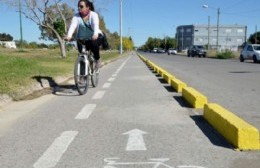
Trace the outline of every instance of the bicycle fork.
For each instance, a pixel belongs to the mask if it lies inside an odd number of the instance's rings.
[[[79,61],[78,62],[78,71],[77,69],[79,76],[86,76],[90,74],[88,74],[89,72],[88,68],[89,70],[89,62],[86,55],[82,55],[80,56],[81,60]],[[82,68],[84,68],[84,69],[83,73],[82,70],[81,72]]]

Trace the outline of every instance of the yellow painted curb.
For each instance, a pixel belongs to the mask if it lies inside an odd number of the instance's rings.
[[[187,84],[178,79],[174,78],[170,80],[172,81],[171,82],[170,85],[179,93],[181,93],[183,88],[187,87]]]
[[[192,107],[197,108],[204,108],[204,105],[207,104],[207,97],[202,94],[196,90],[190,87],[186,87],[182,89],[182,97],[184,97],[185,101],[186,99],[191,106],[192,104]]]
[[[165,72],[166,71],[161,68],[159,68],[159,74],[162,78],[163,76],[163,75]]]
[[[171,84],[171,80],[175,78],[175,77],[168,72],[166,71],[164,71],[163,76],[162,76],[165,81],[169,84]]]
[[[259,135],[259,131],[254,127],[243,120],[231,112],[230,112],[219,105],[217,104],[212,104],[214,103],[205,105],[204,109],[204,113],[203,117],[223,136],[233,145],[239,149],[242,150],[255,150],[260,149]]]

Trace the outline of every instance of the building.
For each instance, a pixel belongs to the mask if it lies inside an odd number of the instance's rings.
[[[15,42],[11,41],[0,41],[0,45],[2,45],[6,48],[12,48],[16,49],[17,48]]]
[[[209,25],[181,25],[176,28],[176,37],[178,45],[178,50],[184,50],[188,48],[192,45],[199,45],[208,46],[209,44],[209,48],[214,49],[218,48],[219,51],[224,50],[229,49],[227,50],[237,51],[239,46],[246,42],[247,28],[246,26],[240,25],[220,25],[218,30],[217,26],[213,25],[207,26]],[[218,33],[218,39],[217,36],[217,31]],[[217,48],[217,44],[218,42],[218,46]]]

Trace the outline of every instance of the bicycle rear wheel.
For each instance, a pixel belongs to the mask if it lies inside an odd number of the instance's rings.
[[[89,76],[87,75],[85,75],[86,67],[85,61],[83,57],[78,57],[75,63],[74,72],[74,78],[75,84],[79,94],[82,95],[87,93],[89,82]]]

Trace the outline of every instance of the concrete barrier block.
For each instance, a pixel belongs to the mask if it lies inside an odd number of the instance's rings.
[[[154,72],[157,72],[157,66],[154,64],[153,68]]]
[[[260,149],[259,135],[259,131],[254,127],[243,120],[231,112],[229,111],[217,104],[209,104],[205,105],[204,109],[204,113],[203,117],[229,142],[234,146],[239,149],[242,150],[255,150]]]
[[[171,80],[175,78],[173,75],[166,71],[162,74],[164,75],[162,76],[165,81],[169,84],[171,84]]]
[[[163,76],[163,75],[165,72],[165,70],[161,68],[159,68],[159,74],[162,78]]]
[[[170,83],[171,81],[170,85],[179,93],[181,93],[183,88],[187,87],[187,84],[178,79],[174,78],[172,79],[171,79]]]
[[[205,107],[204,106],[206,103],[207,105],[207,97],[202,94],[196,90],[190,87],[186,87],[182,89],[182,95],[187,102],[191,105],[192,105],[192,107],[200,109]]]

